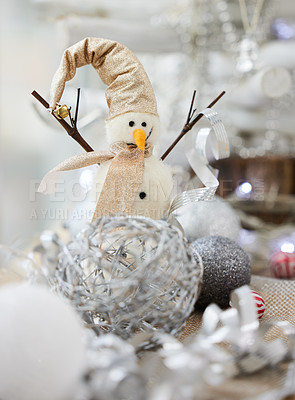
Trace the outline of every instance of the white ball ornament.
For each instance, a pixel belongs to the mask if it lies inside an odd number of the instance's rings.
[[[192,242],[197,239],[208,236],[223,236],[236,241],[238,238],[240,230],[240,222],[234,210],[228,203],[218,196],[214,196],[213,200],[196,202],[180,208],[175,214],[176,219],[179,221],[189,242]]]
[[[0,400],[62,400],[70,398],[84,371],[84,359],[85,353],[83,341],[83,330],[81,322],[72,308],[45,288],[26,284],[10,284],[2,287],[0,291],[0,312],[1,318],[0,341]]]

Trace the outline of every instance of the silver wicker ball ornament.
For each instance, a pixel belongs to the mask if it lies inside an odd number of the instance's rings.
[[[162,220],[154,220],[142,217],[103,217],[79,233],[74,240],[65,246],[59,257],[59,261],[55,276],[56,288],[71,300],[84,319],[98,334],[112,332],[124,338],[128,338],[138,331],[159,329],[172,334],[179,332],[193,308],[198,295],[202,270],[199,258],[193,256],[190,248],[179,229]]]
[[[233,290],[250,283],[251,272],[250,271],[250,261],[248,256],[242,248],[235,242],[228,238],[220,236],[208,236],[194,241],[191,245],[196,259],[202,258],[203,266],[203,278],[201,294],[196,304],[196,308],[204,308],[211,303],[215,303],[224,309],[229,306],[230,294]]]

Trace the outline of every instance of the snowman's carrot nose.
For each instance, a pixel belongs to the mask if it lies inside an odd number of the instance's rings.
[[[135,130],[134,130],[133,134],[135,141],[135,142],[137,146],[140,150],[144,151],[145,147],[145,132],[141,129],[137,129]]]

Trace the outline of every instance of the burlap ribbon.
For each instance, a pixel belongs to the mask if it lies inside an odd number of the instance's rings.
[[[100,164],[110,160],[112,160],[98,201],[95,209],[92,222],[103,215],[109,215],[123,213],[128,215],[132,214],[132,207],[143,181],[144,165],[144,158],[151,157],[153,146],[147,142],[144,152],[139,149],[133,144],[128,145],[124,142],[116,142],[110,146],[110,151],[91,152],[71,157],[58,165],[46,174],[42,180],[37,192],[48,193],[53,193],[56,189],[56,185],[60,171],[73,170],[96,164]]]

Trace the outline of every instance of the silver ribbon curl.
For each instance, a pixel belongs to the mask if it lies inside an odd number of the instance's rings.
[[[243,286],[233,292],[231,298],[232,308],[222,311],[215,303],[207,307],[203,315],[202,326],[197,336],[191,336],[190,341],[185,344],[173,342],[161,334],[162,349],[160,353],[164,364],[169,371],[164,378],[160,376],[151,398],[158,400],[176,398],[190,400],[194,399],[196,393],[200,393],[202,398],[207,398],[204,383],[210,386],[215,386],[237,376],[251,374],[268,366],[274,367],[284,360],[295,360],[294,340],[295,336],[295,328],[286,321],[270,324],[260,325],[258,320],[252,292],[248,286]],[[283,386],[272,391],[249,398],[249,400],[277,400],[288,394],[294,393],[295,385],[294,377],[295,372],[294,361],[289,366]],[[264,341],[265,335],[273,326],[280,327],[289,340],[286,344],[283,339],[276,339],[269,342]],[[187,397],[180,393],[183,384],[185,385]],[[221,343],[228,343],[226,348],[220,347]]]
[[[203,315],[203,325],[201,333],[207,337],[210,342],[215,344],[223,342],[227,342],[235,349],[235,353],[239,353],[233,358],[241,373],[252,373],[266,366],[271,366],[276,365],[286,357],[289,351],[288,347],[282,339],[276,339],[270,342],[263,342],[264,334],[274,325],[266,324],[266,329],[260,327],[257,317],[256,309],[252,293],[248,286],[244,286],[232,292],[231,299],[232,308],[224,311],[222,311],[215,305],[208,306]],[[279,321],[275,326],[280,327],[291,340],[294,335],[294,328],[287,321],[282,325]],[[222,325],[221,329],[219,326],[220,322]]]
[[[211,149],[216,160],[223,159],[229,157],[230,153],[229,143],[225,129],[225,128],[218,114],[210,108],[206,108],[197,115],[204,115],[208,120],[211,126],[210,128],[201,128],[198,132],[193,148],[187,148],[186,155],[193,170],[205,186],[205,187],[182,192],[172,200],[168,213],[169,215],[179,208],[193,202],[209,200],[213,197],[219,184],[217,177],[218,173],[218,170],[214,170],[209,164],[206,153],[206,143],[212,128],[213,128],[217,142],[217,149]]]

